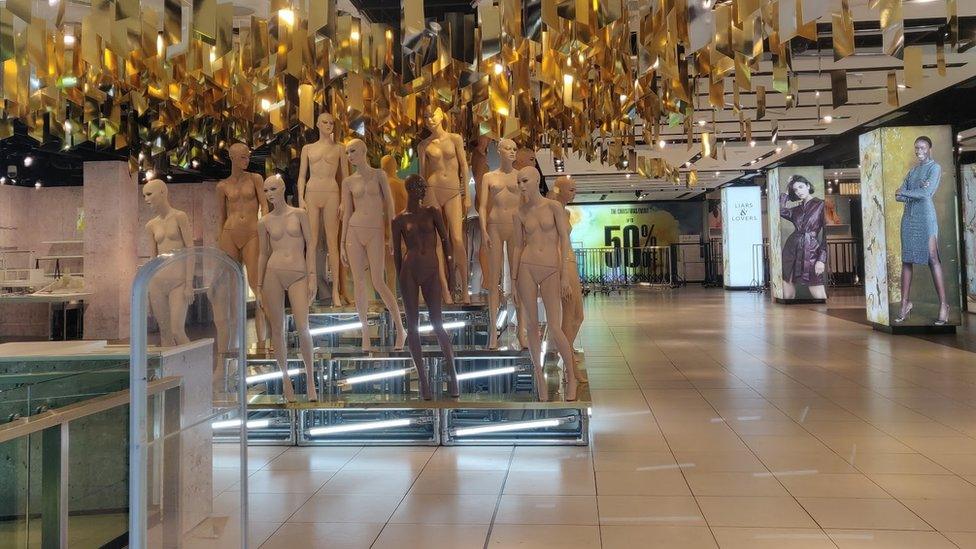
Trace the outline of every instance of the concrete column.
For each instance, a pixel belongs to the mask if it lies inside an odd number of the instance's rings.
[[[83,208],[85,212],[84,247],[84,274],[86,290],[94,294],[87,299],[84,335],[85,339],[119,339],[128,337],[130,314],[130,291],[137,265],[137,243],[140,232],[138,225],[138,190],[136,174],[130,174],[125,161],[84,162]]]

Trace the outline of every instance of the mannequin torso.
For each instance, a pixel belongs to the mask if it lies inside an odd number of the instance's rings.
[[[221,243],[231,244],[241,251],[251,240],[256,238],[258,215],[262,208],[263,192],[260,191],[261,177],[257,174],[246,172],[242,172],[219,182],[217,186],[218,192],[222,194],[225,211],[225,216],[222,228]]]
[[[446,134],[440,137],[432,137],[423,148],[426,162],[426,169],[430,192],[427,197],[433,205],[442,206],[452,199],[461,194],[461,179],[459,173],[460,164],[457,153],[458,145],[461,139],[458,134]]]
[[[386,207],[382,189],[386,180],[385,174],[380,170],[366,166],[358,170],[346,180],[353,203],[353,211],[349,221],[351,227],[384,228]]]
[[[189,227],[189,219],[186,213],[179,210],[172,209],[164,214],[158,215],[148,222],[146,226],[154,241],[156,250],[156,255],[174,252],[187,246],[190,236],[183,233],[184,227]]]
[[[185,323],[187,308],[193,297],[193,264],[185,260],[183,265],[174,265],[164,268],[156,274],[150,282],[149,293],[149,305],[159,327],[161,346],[169,346],[187,343],[189,339],[185,331]],[[145,226],[152,243],[154,256],[172,253],[192,245],[189,216],[184,212],[171,207],[168,198],[168,189],[162,180],[150,180],[143,188],[144,199],[153,209],[156,214]]]

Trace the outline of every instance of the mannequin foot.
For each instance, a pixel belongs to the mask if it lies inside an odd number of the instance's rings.
[[[371,339],[366,338],[362,340],[361,344],[361,348],[364,353],[367,353],[372,351],[373,349],[371,343]]]
[[[333,293],[332,296],[332,305],[335,307],[340,307],[344,305],[343,301],[338,293]]]
[[[407,335],[405,331],[402,327],[398,327],[397,330],[396,342],[394,348],[395,351],[403,351]]]
[[[487,347],[488,350],[497,350],[499,346],[498,341],[497,330],[494,329],[494,327],[489,327],[489,341]]]
[[[548,389],[544,373],[540,371],[536,371],[534,375],[535,386],[538,397],[540,402],[545,402],[549,400]]]
[[[459,385],[458,381],[456,377],[449,377],[448,382],[448,388],[449,396],[453,398],[457,398],[460,396]]]
[[[946,324],[948,320],[949,308],[948,304],[943,303],[940,307],[939,314],[938,318],[935,323],[936,326],[941,326]]]
[[[588,383],[588,376],[585,369],[576,364],[574,367],[574,374],[575,378],[578,383]]]
[[[297,400],[294,390],[290,383],[285,382],[287,384],[283,385],[283,389],[282,393],[284,398],[287,402],[292,403],[296,402]]]
[[[901,313],[899,317],[895,319],[895,323],[900,323],[906,320],[911,311],[913,307],[913,302],[906,302],[908,303],[902,306]]]
[[[569,402],[577,400],[578,390],[578,382],[574,375],[570,375],[566,381],[565,388],[565,394],[564,396],[566,401]]]

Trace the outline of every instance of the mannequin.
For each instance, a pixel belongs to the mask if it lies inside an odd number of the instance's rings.
[[[515,271],[513,277],[516,288],[524,305],[525,321],[531,359],[534,365],[535,383],[540,400],[548,401],[548,392],[543,372],[537,301],[541,295],[547,318],[549,335],[563,361],[566,384],[565,400],[574,401],[577,395],[577,385],[572,348],[561,328],[561,296],[569,292],[569,281],[562,276],[564,257],[569,247],[569,230],[564,208],[557,202],[542,196],[539,189],[542,174],[534,167],[526,167],[518,170],[518,183],[522,197],[522,203],[514,220],[516,238],[521,240],[514,253]]]
[[[231,166],[231,175],[217,184],[220,231],[218,239],[218,247],[236,261],[242,263],[246,269],[248,284],[253,292],[257,295],[257,277],[259,248],[257,227],[259,215],[268,213],[268,205],[264,193],[261,175],[245,171],[250,161],[250,150],[242,143],[234,143],[228,149]],[[264,312],[259,303],[255,315],[256,332],[259,347],[263,347],[267,340],[267,323]],[[218,319],[215,315],[218,332],[222,331],[221,325],[226,326],[227,322]],[[218,339],[225,340],[218,335]]]
[[[283,394],[290,403],[296,400],[293,386],[287,372],[287,350],[284,333],[285,319],[285,294],[287,293],[299,337],[301,355],[305,366],[308,401],[318,400],[312,364],[312,344],[309,328],[309,306],[315,294],[316,279],[315,272],[315,249],[310,245],[311,235],[310,223],[306,211],[288,205],[284,198],[285,184],[278,174],[265,179],[263,190],[274,209],[260,220],[258,228],[260,247],[258,275],[259,300],[269,313],[276,361],[283,376]]]
[[[580,280],[575,251],[570,247],[565,253],[563,265],[563,278],[568,281],[570,288],[568,292],[563,294],[562,303],[562,320],[561,327],[570,345],[574,345],[584,318],[583,309],[582,285]],[[571,233],[572,227],[569,213],[564,207],[576,198],[576,183],[568,174],[557,178],[554,183],[553,189],[554,199],[562,205],[568,227]],[[579,382],[586,381],[585,371],[580,367],[578,359],[574,363],[576,377]]]
[[[435,251],[439,238],[443,255],[446,259],[449,273],[453,273],[453,261],[451,245],[445,225],[437,208],[420,205],[427,191],[427,184],[419,175],[412,175],[407,178],[408,205],[393,221],[392,231],[394,258],[406,312],[409,348],[419,375],[420,393],[425,400],[432,399],[429,377],[424,368],[419,331],[419,297],[418,292],[422,292],[446,365],[450,397],[459,397],[459,390],[450,335],[443,329],[440,278],[438,274],[439,265]],[[402,251],[402,244],[406,249],[406,256]]]
[[[181,269],[167,268],[157,274],[150,283],[149,302],[151,311],[159,326],[160,336],[160,345],[165,347],[184,344],[190,342],[185,330],[185,323],[188,305],[193,298],[193,265],[188,261]],[[192,242],[189,218],[185,212],[173,208],[169,202],[167,185],[161,180],[154,179],[147,182],[143,187],[144,200],[157,215],[147,223],[145,227],[152,243],[153,256],[170,253],[192,246]]]
[[[398,177],[397,172],[398,166],[394,157],[390,155],[384,155],[381,160],[380,167],[386,174],[387,181],[393,202],[394,217],[404,210],[407,204],[407,194],[403,180]],[[386,261],[387,265],[386,276],[387,284],[394,292],[398,287],[395,265],[393,263],[393,258],[390,254]]]
[[[517,243],[514,230],[514,217],[518,212],[521,199],[518,183],[518,173],[513,166],[516,156],[517,147],[514,141],[507,139],[501,139],[497,147],[500,160],[500,168],[484,175],[480,192],[479,214],[482,248],[488,251],[488,269],[484,279],[488,294],[489,319],[493,322],[498,316],[502,294],[502,274],[504,266],[505,247],[508,251],[510,273],[514,280],[514,262],[512,261]],[[488,349],[498,349],[498,336],[497,331],[493,325],[490,329]]]
[[[441,211],[450,236],[456,260],[454,264],[461,287],[461,298],[464,303],[470,303],[470,297],[468,293],[468,270],[463,230],[463,219],[468,177],[468,165],[463,141],[460,135],[448,132],[445,126],[445,117],[441,108],[427,110],[424,121],[432,134],[418,145],[420,173],[428,183],[429,189],[427,197],[429,205],[436,207]],[[445,287],[449,304],[453,285]],[[442,283],[446,284],[446,280],[442,276]]]
[[[356,171],[347,178],[342,190],[342,262],[352,268],[356,307],[362,326],[362,347],[365,352],[373,349],[368,333],[367,313],[369,302],[364,282],[368,274],[373,287],[389,310],[396,329],[396,350],[402,349],[406,338],[397,302],[384,279],[385,262],[384,251],[389,255],[392,251],[391,223],[393,216],[393,202],[389,192],[385,172],[368,165],[366,144],[357,138],[346,143],[347,160]]]
[[[299,206],[308,212],[312,236],[310,243],[313,250],[318,250],[319,236],[324,225],[329,278],[332,282],[332,302],[334,306],[342,306],[339,254],[341,183],[348,173],[348,168],[343,144],[336,144],[333,138],[334,128],[334,117],[328,113],[323,113],[318,116],[316,126],[319,131],[319,141],[302,146],[298,182]]]
[[[490,137],[484,136],[480,136],[470,144],[473,149],[471,157],[471,168],[474,181],[475,199],[475,206],[479,213],[479,224],[483,224],[480,219],[481,206],[482,202],[482,186],[484,175],[489,172],[488,159],[488,147],[491,141]],[[488,274],[488,249],[484,241],[484,233],[482,232],[482,239],[478,249],[478,259],[480,268],[482,283],[482,287],[485,288]]]

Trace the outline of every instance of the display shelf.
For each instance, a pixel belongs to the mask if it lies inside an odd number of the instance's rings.
[[[426,346],[422,352],[435,398],[426,401],[419,396],[418,374],[408,352],[381,349],[367,354],[356,348],[316,349],[313,369],[319,400],[312,402],[305,398],[305,374],[299,358],[289,357],[288,369],[299,400],[288,403],[281,394],[281,375],[268,352],[250,353],[248,368],[249,443],[314,445],[379,444],[463,445],[467,444],[588,445],[588,412],[592,404],[588,385],[580,384],[575,401],[566,401],[560,381],[561,371],[553,360],[548,361],[546,378],[551,399],[542,403],[535,396],[531,362],[526,352],[513,350],[491,351],[461,346],[454,350],[461,395],[454,399],[447,394],[442,354],[437,346]],[[286,417],[293,422],[292,439],[287,436]]]

